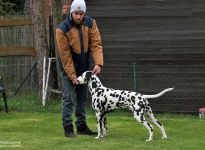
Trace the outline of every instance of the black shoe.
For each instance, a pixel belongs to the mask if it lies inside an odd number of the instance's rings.
[[[70,125],[68,126],[64,129],[65,135],[65,137],[71,138],[75,138],[77,136],[74,134],[73,125]]]
[[[95,132],[91,131],[87,125],[85,124],[83,124],[77,127],[77,134],[86,135],[97,135],[97,132]]]

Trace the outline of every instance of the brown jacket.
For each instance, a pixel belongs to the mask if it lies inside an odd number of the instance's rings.
[[[60,59],[59,67],[60,69],[65,71],[70,79],[73,80],[75,79],[85,71],[89,70],[90,66],[90,57],[89,53],[91,52],[94,60],[95,65],[98,65],[103,66],[103,52],[101,38],[97,25],[95,20],[89,17],[85,16],[84,15],[84,20],[82,26],[78,27],[74,25],[72,20],[69,18],[63,21],[56,30],[56,37],[58,48]]]

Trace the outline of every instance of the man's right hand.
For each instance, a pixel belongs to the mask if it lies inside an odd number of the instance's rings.
[[[78,84],[78,83],[77,79],[75,79],[73,80],[73,84],[79,85]]]

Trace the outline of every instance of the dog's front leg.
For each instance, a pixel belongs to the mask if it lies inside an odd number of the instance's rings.
[[[98,136],[94,138],[99,139],[101,137],[102,131],[102,122],[101,113],[96,113],[97,126],[98,130]]]
[[[107,135],[107,124],[106,115],[104,113],[104,116],[102,118],[103,130],[104,132],[102,137],[106,137]]]

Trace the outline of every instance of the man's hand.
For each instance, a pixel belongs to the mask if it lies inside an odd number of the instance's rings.
[[[92,72],[93,74],[97,74],[100,73],[101,69],[101,66],[97,65],[96,64]]]
[[[75,79],[73,80],[73,84],[79,85],[78,84],[78,83],[77,79]]]

